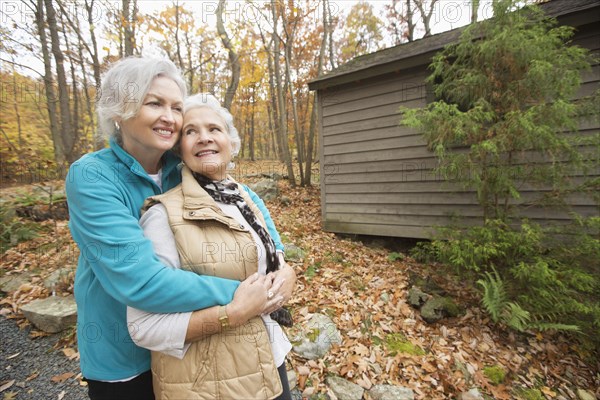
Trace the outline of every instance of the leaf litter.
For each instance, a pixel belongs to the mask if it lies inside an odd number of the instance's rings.
[[[492,323],[481,308],[475,291],[462,285],[446,274],[435,274],[436,265],[421,265],[409,257],[388,257],[392,251],[382,246],[373,245],[363,238],[356,240],[322,231],[321,221],[320,194],[318,187],[290,187],[288,180],[280,180],[277,185],[288,201],[282,202],[280,197],[266,203],[282,237],[305,251],[304,261],[290,263],[295,269],[298,279],[297,288],[289,304],[295,318],[295,326],[288,330],[289,337],[316,312],[326,314],[335,322],[342,335],[342,343],[334,346],[321,360],[306,360],[291,352],[288,362],[297,374],[299,388],[305,397],[332,394],[325,381],[328,375],[338,375],[366,389],[379,384],[399,385],[412,389],[417,399],[451,399],[473,387],[496,399],[513,399],[517,389],[538,389],[546,399],[570,399],[579,388],[593,392],[600,399],[600,363],[567,336],[555,333],[533,334],[517,334]],[[28,323],[18,309],[32,300],[52,295],[43,285],[43,280],[58,268],[76,265],[78,250],[71,238],[66,221],[46,221],[41,223],[44,234],[15,246],[1,255],[2,276],[30,273],[30,281],[0,300],[0,312],[25,327]],[[427,324],[406,301],[411,273],[435,281],[456,299],[464,310],[463,314],[455,318],[447,318],[435,324]],[[424,354],[416,355],[391,351],[386,345],[386,336],[401,333],[411,344],[424,350]],[[68,359],[78,358],[75,334],[70,334],[57,344]],[[498,385],[492,384],[483,372],[485,367],[498,365],[507,372],[505,381]],[[274,171],[273,163],[242,162],[253,171]],[[61,286],[55,295],[69,295],[73,291],[72,284]],[[246,184],[263,178],[259,173],[248,177],[236,177]],[[62,380],[74,377],[70,374],[57,374],[53,379]],[[11,382],[1,382],[5,391]],[[33,329],[33,336],[45,334]]]

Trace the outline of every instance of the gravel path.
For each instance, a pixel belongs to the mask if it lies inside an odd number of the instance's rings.
[[[74,400],[87,399],[87,388],[80,386],[79,381],[76,377],[80,372],[78,360],[70,360],[59,351],[55,350],[53,346],[59,338],[60,334],[33,339],[29,338],[29,328],[20,330],[13,320],[0,316],[0,387],[13,380],[14,384],[0,393],[0,398],[8,398],[5,396],[11,392],[15,395],[9,398],[17,400]],[[61,382],[54,382],[51,378],[71,372],[71,377]]]

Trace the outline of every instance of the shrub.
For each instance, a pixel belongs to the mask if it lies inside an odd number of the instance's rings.
[[[576,218],[572,226],[544,229],[525,220],[518,227],[512,227],[501,221],[491,220],[481,227],[445,229],[446,240],[436,240],[422,245],[414,251],[418,255],[428,254],[437,261],[453,266],[459,275],[466,277],[475,273],[480,277],[477,282],[483,290],[482,302],[492,319],[519,331],[531,329],[540,330],[551,329],[569,331],[579,331],[598,345],[599,340],[596,334],[600,328],[600,218],[595,217],[587,219]]]

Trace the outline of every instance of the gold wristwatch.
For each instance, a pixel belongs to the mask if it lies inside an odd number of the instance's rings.
[[[218,311],[218,319],[223,330],[227,329],[230,327],[229,320],[226,310],[226,306],[221,306]]]

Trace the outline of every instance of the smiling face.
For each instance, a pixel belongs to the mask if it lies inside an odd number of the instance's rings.
[[[130,154],[137,159],[148,173],[156,173],[160,167],[160,159],[165,152],[173,147],[178,138],[182,123],[182,106],[183,102],[181,90],[173,80],[165,77],[158,77],[154,80],[142,102],[141,108],[135,117],[119,121],[123,140],[123,148]]]
[[[193,171],[213,180],[220,180],[225,179],[227,166],[232,156],[232,146],[226,123],[220,115],[209,107],[198,107],[185,112],[180,147],[181,156],[185,164]]]

